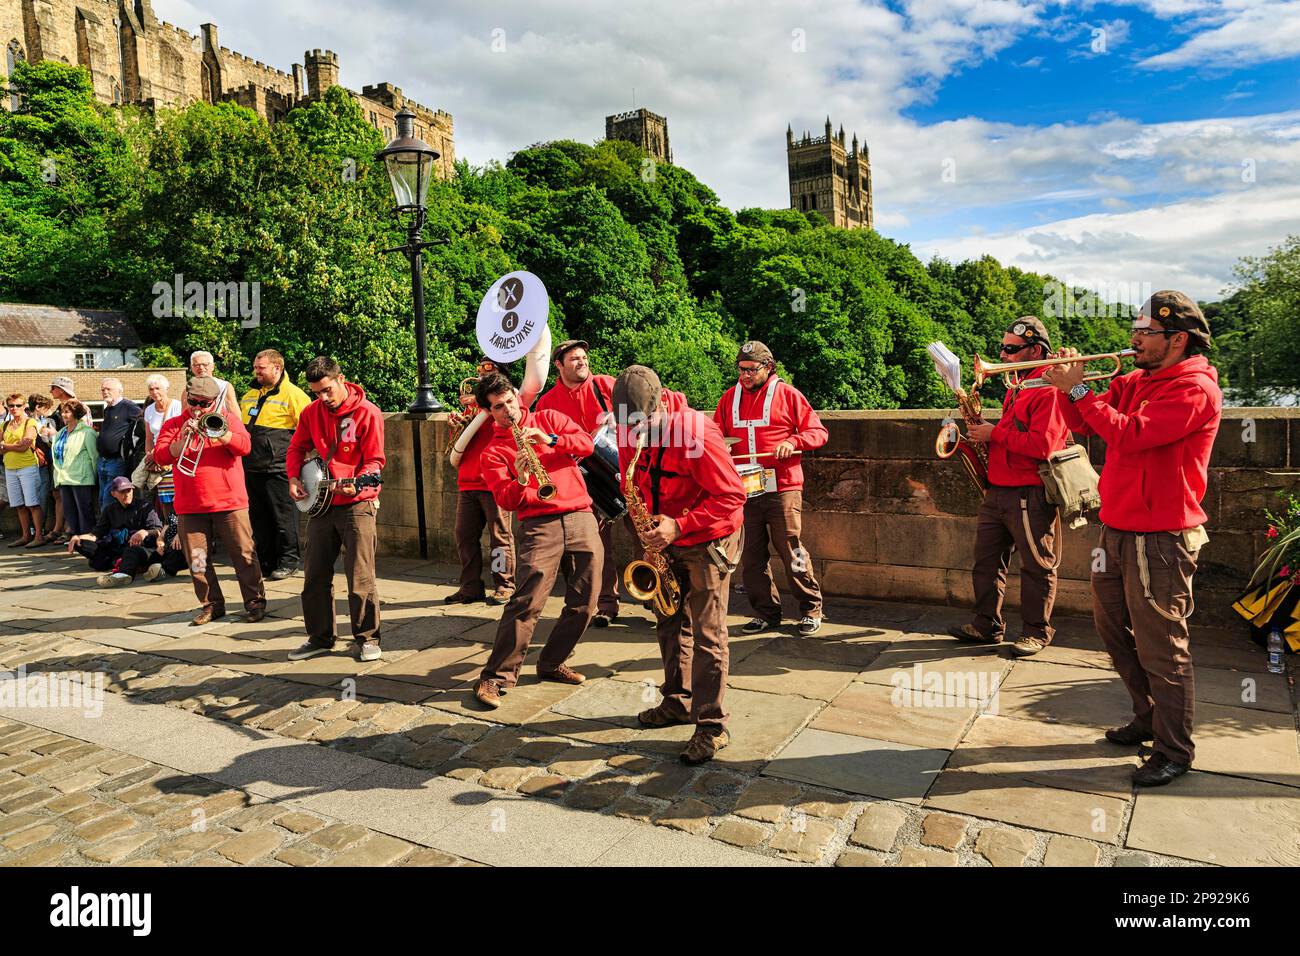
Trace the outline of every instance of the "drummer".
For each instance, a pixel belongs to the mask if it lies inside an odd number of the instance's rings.
[[[552,410],[566,415],[573,420],[589,435],[595,435],[611,416],[614,378],[608,375],[592,374],[588,359],[588,343],[581,340],[566,340],[551,353],[559,377],[555,384],[538,398],[534,410]],[[594,627],[608,627],[619,615],[618,567],[613,559],[613,522],[601,520],[600,537],[605,553],[597,612],[591,622]]]
[[[813,635],[820,629],[823,613],[822,596],[810,556],[800,541],[803,479],[800,453],[824,446],[829,434],[802,393],[776,376],[774,356],[764,343],[752,340],[741,347],[736,360],[738,383],[722,395],[713,418],[725,436],[735,440],[731,450],[746,483],[747,497],[744,509],[744,545],[741,557],[742,581],[755,617],[742,628],[745,634],[758,634],[780,626],[783,608],[769,568],[769,541],[776,550],[799,604],[799,633]]]

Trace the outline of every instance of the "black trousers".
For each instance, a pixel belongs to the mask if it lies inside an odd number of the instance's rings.
[[[264,575],[280,567],[298,568],[300,563],[299,523],[298,512],[289,493],[288,477],[284,474],[275,474],[247,472],[245,476],[249,500],[249,517],[258,558]]]
[[[156,538],[150,534],[140,546],[120,546],[110,538],[99,539],[93,542],[85,541],[78,543],[76,550],[88,559],[92,570],[103,572],[113,571],[116,564],[116,572],[136,577],[153,564],[162,563],[168,576],[174,576],[187,565],[184,554],[169,548],[163,557],[156,552]]]

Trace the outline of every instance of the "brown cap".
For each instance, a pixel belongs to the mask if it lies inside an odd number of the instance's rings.
[[[1195,301],[1183,293],[1172,290],[1163,290],[1153,294],[1142,307],[1134,323],[1135,328],[1144,327],[1153,319],[1167,329],[1174,329],[1186,332],[1204,348],[1208,349],[1211,343],[1209,324]]]
[[[560,343],[552,352],[552,361],[560,361],[568,351],[579,347],[589,351],[589,346],[587,342],[583,340],[567,340]]]
[[[741,346],[738,352],[736,362],[751,361],[763,364],[774,363],[774,358],[772,353],[765,344],[759,341],[748,341]]]
[[[215,400],[219,393],[219,387],[214,379],[209,376],[197,376],[190,379],[187,389],[190,398],[197,399]]]
[[[1041,343],[1045,349],[1050,349],[1049,337],[1044,323],[1035,316],[1023,316],[1013,321],[1007,328],[1005,332],[1025,338],[1028,343],[1035,344]]]
[[[612,392],[612,398],[620,423],[626,424],[629,415],[637,413],[648,415],[655,410],[661,401],[663,390],[659,377],[652,369],[639,365],[633,365],[625,369],[616,379]]]

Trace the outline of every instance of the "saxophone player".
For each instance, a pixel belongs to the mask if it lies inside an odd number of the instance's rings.
[[[1021,374],[1017,387],[1009,389],[1003,403],[1003,413],[996,425],[982,422],[969,424],[967,438],[988,448],[988,487],[978,512],[972,576],[975,600],[973,621],[950,629],[949,634],[965,643],[1002,644],[1005,627],[1002,611],[1009,562],[1013,548],[1020,553],[1022,631],[1011,649],[1018,657],[1036,654],[1050,643],[1054,634],[1050,619],[1056,593],[1060,526],[1057,507],[1047,501],[1038,467],[1050,454],[1064,447],[1069,433],[1062,400],[1055,388],[1023,388],[1023,384],[1042,375],[1046,366]],[[1049,358],[1050,347],[1045,326],[1037,317],[1024,316],[1011,323],[1003,337],[1000,356],[1005,363]]]
[[[643,509],[653,523],[641,539],[645,549],[661,552],[681,593],[677,611],[669,616],[656,607],[657,633],[664,667],[663,702],[638,714],[638,722],[646,728],[694,723],[695,732],[680,758],[689,765],[707,762],[729,743],[723,699],[728,669],[727,616],[730,574],[736,563],[745,499],[743,486],[718,427],[707,417],[688,408],[669,411],[657,373],[643,366],[631,366],[618,377],[612,393],[619,426],[619,460],[633,521]],[[636,466],[629,483],[627,473],[635,459]]]
[[[521,406],[518,393],[506,376],[495,372],[480,380],[474,393],[479,406],[490,413],[493,421],[492,437],[481,457],[483,479],[501,510],[518,512],[521,524],[515,590],[505,608],[496,633],[493,649],[476,685],[475,698],[487,708],[499,708],[502,695],[517,683],[521,665],[562,561],[568,559],[572,573],[567,578],[564,609],[550,634],[537,663],[539,679],[580,685],[586,677],[564,664],[595,615],[604,554],[586,485],[576,461],[593,453],[593,439],[566,415],[552,411],[530,412]]]

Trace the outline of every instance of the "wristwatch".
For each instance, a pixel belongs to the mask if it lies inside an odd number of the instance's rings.
[[[1076,384],[1069,392],[1068,396],[1071,402],[1076,402],[1088,395],[1091,392],[1087,385],[1083,383]]]
[[[548,436],[548,446],[554,448],[558,443],[558,434],[553,433]]]

